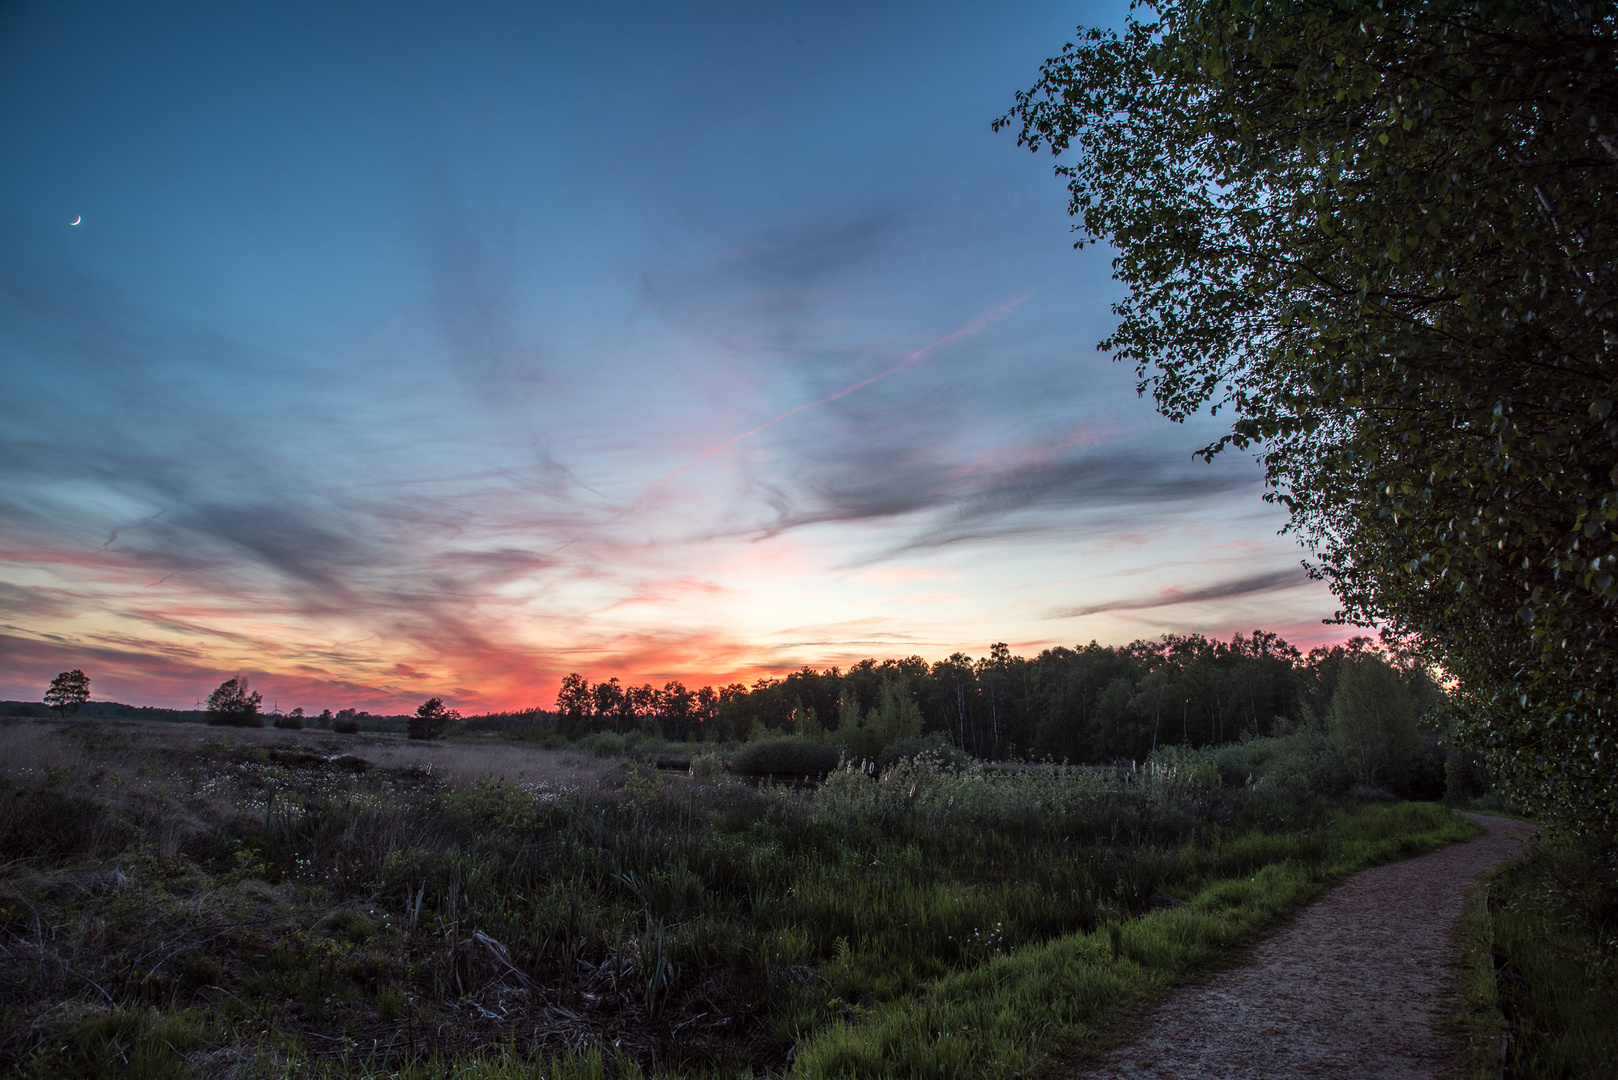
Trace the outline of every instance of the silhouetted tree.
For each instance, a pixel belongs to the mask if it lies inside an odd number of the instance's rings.
[[[460,714],[455,710],[446,708],[441,697],[432,697],[419,706],[414,715],[410,718],[408,735],[411,739],[428,740],[441,737],[448,725],[460,719]]]
[[[44,704],[58,710],[63,717],[76,713],[82,705],[88,701],[90,679],[79,668],[61,673],[53,679],[43,697]]]
[[[248,727],[261,727],[263,722],[260,714],[261,694],[250,690],[246,676],[239,676],[223,682],[209,697],[204,719],[209,725]]]

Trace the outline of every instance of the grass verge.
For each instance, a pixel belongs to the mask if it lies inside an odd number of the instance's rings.
[[[1460,925],[1463,1000],[1453,1022],[1466,1047],[1463,1075],[1472,1078],[1578,1078],[1618,1076],[1618,852],[1610,845],[1565,837],[1536,844],[1521,858],[1495,871],[1473,892]]]
[[[1477,835],[1478,826],[1431,804],[1365,807],[1341,820],[1334,831],[1337,859],[1324,866],[1292,860],[1266,865],[1247,877],[1199,882],[1185,905],[1106,925],[1093,932],[1073,934],[993,959],[985,965],[940,979],[917,995],[880,1006],[852,1025],[823,1031],[800,1050],[794,1073],[808,1080],[854,1077],[955,1078],[1045,1072],[1103,1045],[1108,1031],[1120,1020],[1181,981],[1220,965],[1224,957],[1349,873],[1398,858],[1419,854]]]

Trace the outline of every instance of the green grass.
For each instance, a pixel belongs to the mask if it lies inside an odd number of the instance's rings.
[[[815,788],[753,788],[712,771],[704,782],[625,765],[587,782],[468,783],[447,778],[455,747],[441,750],[438,770],[342,767],[317,732],[304,750],[259,748],[240,738],[173,747],[83,742],[73,766],[0,783],[0,836],[10,860],[0,871],[0,1070],[40,1079],[81,1075],[394,1076],[940,1076],[1030,1072],[1085,1051],[1156,993],[1211,966],[1345,872],[1461,838],[1473,827],[1435,806],[1351,804],[1224,787],[1208,759],[1180,753],[1136,773],[1037,767],[1008,773],[911,759],[881,775],[845,769]]]
[[[1182,980],[1221,964],[1232,948],[1243,945],[1347,873],[1475,836],[1478,827],[1433,805],[1370,806],[1344,818],[1334,830],[1333,859],[1326,863],[1290,858],[1266,864],[1245,878],[1215,878],[1194,884],[1183,906],[1104,925],[1095,932],[1065,935],[937,981],[916,995],[886,1004],[851,1024],[818,1033],[799,1053],[794,1074],[810,1080],[847,1077],[968,1077],[1023,1074],[1098,1047],[1112,1024]]]
[[[1463,1003],[1454,1022],[1467,1044],[1466,1074],[1478,1078],[1499,1076],[1503,1032],[1505,1076],[1553,1079],[1618,1076],[1618,860],[1613,845],[1564,837],[1534,846],[1525,856],[1493,873],[1471,897],[1461,924]]]

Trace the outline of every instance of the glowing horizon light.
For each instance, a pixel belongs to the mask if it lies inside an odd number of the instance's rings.
[[[1073,21],[1122,20],[1124,7],[764,6],[686,5],[624,12],[496,1],[493,8],[392,11],[382,38],[350,7],[222,9],[217,18],[39,6],[2,44],[0,138],[24,168],[0,176],[0,394],[18,408],[0,430],[0,698],[33,700],[60,670],[86,670],[98,699],[186,708],[238,673],[281,706],[403,712],[436,695],[466,713],[550,704],[562,675],[697,687],[914,654],[933,661],[1007,641],[1015,652],[1195,632],[1224,637],[1262,627],[1305,646],[1343,639],[1325,586],[1306,579],[1250,459],[1197,460],[1223,422],[1168,423],[1135,394],[1133,373],[1095,352],[1120,293],[1104,249],[1072,250],[1061,182],[990,126]],[[55,216],[66,198],[106,214],[91,243],[66,241]]]

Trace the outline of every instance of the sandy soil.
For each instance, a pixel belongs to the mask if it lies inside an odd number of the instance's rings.
[[[1173,995],[1142,1024],[1140,1037],[1089,1065],[1080,1075],[1087,1078],[1189,1080],[1193,1078],[1409,1080],[1448,1077],[1453,1048],[1438,1026],[1454,993],[1450,930],[1462,910],[1466,892],[1484,871],[1516,854],[1532,828],[1518,821],[1471,815],[1489,831],[1484,836],[1421,857],[1368,870],[1345,880],[1252,950],[1245,964]]]

